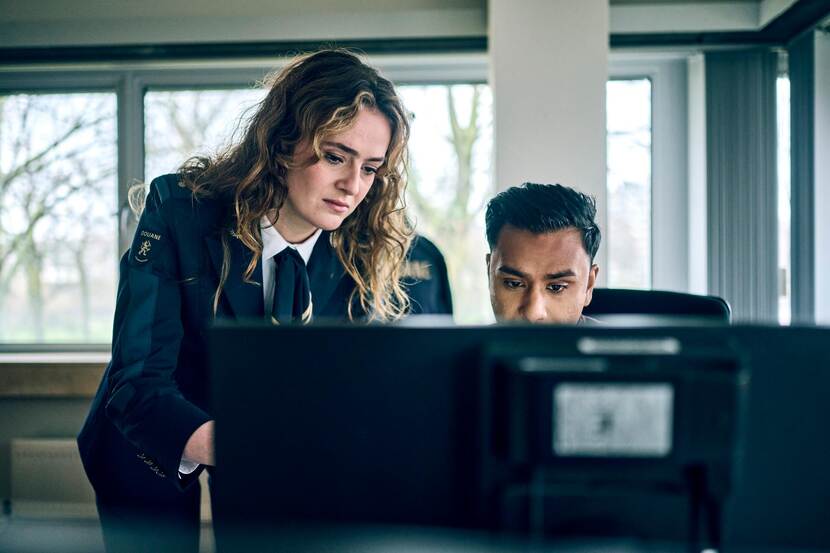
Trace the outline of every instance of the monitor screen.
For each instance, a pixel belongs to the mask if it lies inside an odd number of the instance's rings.
[[[551,415],[553,423],[552,447],[555,455],[563,457],[572,456],[615,457],[665,457],[672,451],[673,387],[670,383],[605,384],[563,382],[553,389],[553,407]]]

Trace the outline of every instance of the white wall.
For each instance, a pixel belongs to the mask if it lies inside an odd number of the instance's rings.
[[[688,156],[687,160],[688,190],[688,245],[689,289],[691,293],[708,294],[708,250],[706,138],[705,69],[705,61],[702,54],[691,56],[688,62],[687,94],[688,102]]]
[[[489,0],[489,47],[494,104],[495,166],[496,188],[501,189],[527,181],[565,184],[595,196],[599,208],[598,221],[602,229],[606,229],[606,137],[605,98],[608,56],[608,4],[606,0],[524,0],[519,10],[516,2],[509,0]],[[605,249],[601,248],[598,263],[605,267]],[[599,279],[604,283],[602,270]]]
[[[652,74],[653,94],[652,190],[652,286],[657,289],[687,291],[689,286],[689,255],[688,224],[689,214],[687,168],[687,65],[684,59],[656,63]]]
[[[680,32],[721,31],[753,31],[764,27],[792,6],[797,0],[686,0],[639,0],[633,1],[611,0],[610,19],[610,29],[612,33]]]
[[[751,1],[710,1],[705,3],[690,1],[686,2],[680,1],[664,2],[639,2],[625,3],[612,6],[610,14],[611,31],[615,33],[672,32],[723,31],[740,31],[757,30],[759,26],[759,4]]]
[[[830,34],[823,32],[815,32],[815,139],[814,145],[815,181],[814,214],[815,230],[815,319],[817,324],[830,325],[830,218],[827,213],[827,209],[830,204],[830,143]]]
[[[240,2],[209,0],[194,2],[187,0],[146,0],[138,1],[76,0],[69,2],[62,0],[0,0],[0,47],[59,46],[258,41],[287,41],[451,36],[482,36],[486,34],[486,16],[484,0],[308,0],[300,2],[281,0],[247,0]]]
[[[486,0],[306,0],[299,2],[288,0],[246,0],[239,2],[220,0],[134,0],[0,0],[0,46],[49,46],[199,42],[350,39],[445,36],[485,36],[487,28]],[[796,0],[642,0],[632,1],[612,0],[608,17],[611,33],[695,32],[712,31],[748,31],[760,29],[793,4]],[[523,3],[516,2],[515,11],[524,12]],[[569,7],[576,8],[581,0],[571,0]]]
[[[759,26],[763,27],[780,15],[794,4],[797,0],[761,0],[759,6]]]

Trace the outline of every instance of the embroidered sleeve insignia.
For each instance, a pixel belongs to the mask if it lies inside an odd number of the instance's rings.
[[[160,234],[145,230],[140,230],[136,236],[134,244],[135,251],[134,258],[137,263],[145,263],[149,261],[156,242],[160,242],[162,237]]]

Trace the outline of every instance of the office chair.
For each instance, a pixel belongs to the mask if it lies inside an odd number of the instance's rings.
[[[601,319],[603,315],[632,314],[638,314],[668,316],[692,316],[698,318],[710,318],[717,321],[729,322],[731,317],[731,309],[728,303],[720,297],[659,290],[644,290],[605,288],[594,288],[592,303],[583,309],[583,314]]]

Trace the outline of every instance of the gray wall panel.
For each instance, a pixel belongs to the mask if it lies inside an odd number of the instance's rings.
[[[815,315],[814,196],[814,153],[815,84],[814,63],[815,59],[814,32],[803,35],[792,42],[788,49],[791,107],[791,217],[792,223],[791,246],[792,280],[792,322],[810,323],[815,320]]]

